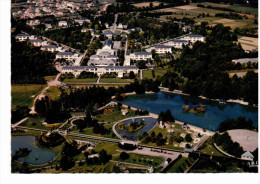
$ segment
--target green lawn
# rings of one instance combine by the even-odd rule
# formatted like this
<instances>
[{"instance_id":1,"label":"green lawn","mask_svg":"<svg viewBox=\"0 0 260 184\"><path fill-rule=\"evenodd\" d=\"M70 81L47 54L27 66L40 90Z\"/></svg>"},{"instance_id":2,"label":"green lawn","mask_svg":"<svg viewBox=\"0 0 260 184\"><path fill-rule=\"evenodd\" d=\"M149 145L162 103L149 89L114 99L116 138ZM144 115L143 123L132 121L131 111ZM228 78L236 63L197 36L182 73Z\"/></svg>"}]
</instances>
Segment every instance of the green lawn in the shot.
<instances>
[{"instance_id":1,"label":"green lawn","mask_svg":"<svg viewBox=\"0 0 260 184\"><path fill-rule=\"evenodd\" d=\"M146 70L143 70L143 79L153 79L152 74L152 70L150 69ZM164 75L169 69L154 69L155 73L155 78L157 78L159 76L160 77Z\"/></svg>"},{"instance_id":2,"label":"green lawn","mask_svg":"<svg viewBox=\"0 0 260 184\"><path fill-rule=\"evenodd\" d=\"M184 171L188 169L192 164L195 161L191 158L187 158L183 157L177 161L167 172L168 173L184 173Z\"/></svg>"},{"instance_id":3,"label":"green lawn","mask_svg":"<svg viewBox=\"0 0 260 184\"><path fill-rule=\"evenodd\" d=\"M128 83L123 84L113 83L115 84L109 83L111 84L68 84L73 88L86 88L95 86L98 87L96 86L105 87L103 88L108 89L109 87L113 87L117 88L119 87L123 87Z\"/></svg>"},{"instance_id":4,"label":"green lawn","mask_svg":"<svg viewBox=\"0 0 260 184\"><path fill-rule=\"evenodd\" d=\"M31 84L27 85L12 85L11 94L12 99L11 106L12 109L15 109L17 105L23 106L27 106L30 108L33 104L34 99L42 90L47 85L35 84Z\"/></svg>"},{"instance_id":5,"label":"green lawn","mask_svg":"<svg viewBox=\"0 0 260 184\"><path fill-rule=\"evenodd\" d=\"M61 93L61 92L57 86L50 86L49 89L48 88L45 94L47 96L53 99L58 99L60 97Z\"/></svg>"},{"instance_id":6,"label":"green lawn","mask_svg":"<svg viewBox=\"0 0 260 184\"><path fill-rule=\"evenodd\" d=\"M64 83L69 82L96 82L97 80L97 78L91 78L81 79L73 78L71 79L65 79L61 82L66 82Z\"/></svg>"},{"instance_id":7,"label":"green lawn","mask_svg":"<svg viewBox=\"0 0 260 184\"><path fill-rule=\"evenodd\" d=\"M46 76L43 78L47 81L50 81L55 79L56 76Z\"/></svg>"},{"instance_id":8,"label":"green lawn","mask_svg":"<svg viewBox=\"0 0 260 184\"><path fill-rule=\"evenodd\" d=\"M213 141L211 136L201 147L201 153L215 156L219 156L226 157L225 155L220 152L213 146Z\"/></svg>"},{"instance_id":9,"label":"green lawn","mask_svg":"<svg viewBox=\"0 0 260 184\"><path fill-rule=\"evenodd\" d=\"M121 149L117 147L119 146L115 143L101 142L100 142L95 146L94 150L97 151L97 152L102 150L102 149L106 150L108 154L112 155L121 153L116 150L120 150Z\"/></svg>"},{"instance_id":10,"label":"green lawn","mask_svg":"<svg viewBox=\"0 0 260 184\"><path fill-rule=\"evenodd\" d=\"M131 117L135 117L136 115L135 116L135 111L134 111L130 109L128 109L129 113L128 114L124 116L125 115L122 115L121 111L119 111L117 106L113 107L108 107L113 110L114 110L114 113L112 114L107 114L109 115L102 114L95 116L94 115L94 119L98 120L100 122L116 122L123 119Z\"/></svg>"},{"instance_id":11,"label":"green lawn","mask_svg":"<svg viewBox=\"0 0 260 184\"><path fill-rule=\"evenodd\" d=\"M109 83L127 83L134 82L134 79L128 79L114 78L102 78L101 77L100 82Z\"/></svg>"},{"instance_id":12,"label":"green lawn","mask_svg":"<svg viewBox=\"0 0 260 184\"><path fill-rule=\"evenodd\" d=\"M114 138L112 135L113 133L112 129L110 133L111 134L103 134L105 135L100 134L96 134L93 132L93 128L87 128L82 131L84 132L75 131L81 134L91 135L96 136L104 137L108 138L119 139L115 134ZM112 128L113 124L106 124L108 125L104 125L105 128Z\"/></svg>"},{"instance_id":13,"label":"green lawn","mask_svg":"<svg viewBox=\"0 0 260 184\"><path fill-rule=\"evenodd\" d=\"M29 117L26 121L21 124L21 126L23 126L31 128L42 129L47 130L51 130L51 129L50 125L49 127L42 124L42 122L44 119L45 118L33 117ZM58 127L62 124L56 124L54 125L58 125L53 127Z\"/></svg>"},{"instance_id":14,"label":"green lawn","mask_svg":"<svg viewBox=\"0 0 260 184\"><path fill-rule=\"evenodd\" d=\"M130 157L128 159L124 160L121 159L120 156L117 156L114 160L122 162L132 163L137 164L149 166L153 166L155 167L160 165L158 164L161 164L164 160L163 158L159 157L155 157L146 155L142 155L133 153L129 153Z\"/></svg>"}]
</instances>

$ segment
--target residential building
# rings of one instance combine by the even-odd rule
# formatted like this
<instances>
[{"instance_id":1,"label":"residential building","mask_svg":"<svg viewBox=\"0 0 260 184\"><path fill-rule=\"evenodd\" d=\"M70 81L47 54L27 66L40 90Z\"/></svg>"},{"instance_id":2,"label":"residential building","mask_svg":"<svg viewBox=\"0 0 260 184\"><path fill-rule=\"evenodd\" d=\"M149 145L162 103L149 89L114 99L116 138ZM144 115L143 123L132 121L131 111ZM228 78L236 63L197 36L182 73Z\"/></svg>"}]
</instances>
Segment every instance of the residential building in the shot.
<instances>
[{"instance_id":1,"label":"residential building","mask_svg":"<svg viewBox=\"0 0 260 184\"><path fill-rule=\"evenodd\" d=\"M106 31L108 32L104 32L103 35L109 39L113 39L112 38L114 34L110 31Z\"/></svg>"},{"instance_id":2,"label":"residential building","mask_svg":"<svg viewBox=\"0 0 260 184\"><path fill-rule=\"evenodd\" d=\"M47 41L44 41L40 39L32 39L34 40L30 40L28 41L36 47L40 47L48 44Z\"/></svg>"},{"instance_id":3,"label":"residential building","mask_svg":"<svg viewBox=\"0 0 260 184\"><path fill-rule=\"evenodd\" d=\"M235 59L231 61L235 63L235 64L239 63L243 64L247 64L249 62L254 63L258 63L258 58L243 58L239 59Z\"/></svg>"},{"instance_id":4,"label":"residential building","mask_svg":"<svg viewBox=\"0 0 260 184\"><path fill-rule=\"evenodd\" d=\"M176 48L180 48L178 49L182 48L183 45L185 45L189 44L189 41L185 40L172 40L168 42L164 44L164 45Z\"/></svg>"},{"instance_id":5,"label":"residential building","mask_svg":"<svg viewBox=\"0 0 260 184\"><path fill-rule=\"evenodd\" d=\"M58 51L58 47L55 45L45 45L41 47L41 50L52 52L54 52Z\"/></svg>"},{"instance_id":6,"label":"residential building","mask_svg":"<svg viewBox=\"0 0 260 184\"><path fill-rule=\"evenodd\" d=\"M48 30L52 29L52 25L50 24L45 24L46 29L44 30Z\"/></svg>"},{"instance_id":7,"label":"residential building","mask_svg":"<svg viewBox=\"0 0 260 184\"><path fill-rule=\"evenodd\" d=\"M241 155L241 159L246 160L253 161L254 157L249 151L247 151Z\"/></svg>"},{"instance_id":8,"label":"residential building","mask_svg":"<svg viewBox=\"0 0 260 184\"><path fill-rule=\"evenodd\" d=\"M63 58L68 60L72 60L78 58L78 54L71 52L60 52L56 54L56 59L62 59Z\"/></svg>"},{"instance_id":9,"label":"residential building","mask_svg":"<svg viewBox=\"0 0 260 184\"><path fill-rule=\"evenodd\" d=\"M62 67L62 74L71 73L76 76L80 74L82 71L83 73L83 71L96 73L96 67L94 66L64 66L66 67Z\"/></svg>"},{"instance_id":10,"label":"residential building","mask_svg":"<svg viewBox=\"0 0 260 184\"><path fill-rule=\"evenodd\" d=\"M78 24L83 25L84 22L88 23L92 22L88 19L75 19L74 22L76 23L80 23Z\"/></svg>"},{"instance_id":11,"label":"residential building","mask_svg":"<svg viewBox=\"0 0 260 184\"><path fill-rule=\"evenodd\" d=\"M67 25L67 21L59 21L58 24L59 27L66 27Z\"/></svg>"},{"instance_id":12,"label":"residential building","mask_svg":"<svg viewBox=\"0 0 260 184\"><path fill-rule=\"evenodd\" d=\"M130 55L130 59L135 60L145 60L152 59L152 53L150 52L135 52L131 54Z\"/></svg>"},{"instance_id":13,"label":"residential building","mask_svg":"<svg viewBox=\"0 0 260 184\"><path fill-rule=\"evenodd\" d=\"M158 45L160 46L155 46L152 48L150 49L153 50L154 49L156 53L160 54L167 53L172 53L172 51L171 46L163 45Z\"/></svg>"},{"instance_id":14,"label":"residential building","mask_svg":"<svg viewBox=\"0 0 260 184\"><path fill-rule=\"evenodd\" d=\"M24 34L18 34L15 36L16 40L21 41L25 41L29 39L30 35L26 33Z\"/></svg>"},{"instance_id":15,"label":"residential building","mask_svg":"<svg viewBox=\"0 0 260 184\"><path fill-rule=\"evenodd\" d=\"M184 40L190 41L191 43L195 43L197 41L201 41L201 42L205 41L205 37L204 37L201 35L196 35L190 34L192 35L188 35L184 37Z\"/></svg>"}]
</instances>

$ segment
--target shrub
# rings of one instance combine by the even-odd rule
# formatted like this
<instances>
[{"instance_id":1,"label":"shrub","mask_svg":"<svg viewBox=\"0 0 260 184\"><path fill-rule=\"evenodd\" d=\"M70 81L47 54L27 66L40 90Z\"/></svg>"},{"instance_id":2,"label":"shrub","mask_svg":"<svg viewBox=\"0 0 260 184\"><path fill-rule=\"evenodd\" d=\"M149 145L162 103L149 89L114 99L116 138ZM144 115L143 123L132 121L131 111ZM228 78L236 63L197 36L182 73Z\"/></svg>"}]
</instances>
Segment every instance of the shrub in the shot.
<instances>
[{"instance_id":1,"label":"shrub","mask_svg":"<svg viewBox=\"0 0 260 184\"><path fill-rule=\"evenodd\" d=\"M121 152L120 157L121 159L125 160L131 157L130 156L129 154L125 152Z\"/></svg>"}]
</instances>

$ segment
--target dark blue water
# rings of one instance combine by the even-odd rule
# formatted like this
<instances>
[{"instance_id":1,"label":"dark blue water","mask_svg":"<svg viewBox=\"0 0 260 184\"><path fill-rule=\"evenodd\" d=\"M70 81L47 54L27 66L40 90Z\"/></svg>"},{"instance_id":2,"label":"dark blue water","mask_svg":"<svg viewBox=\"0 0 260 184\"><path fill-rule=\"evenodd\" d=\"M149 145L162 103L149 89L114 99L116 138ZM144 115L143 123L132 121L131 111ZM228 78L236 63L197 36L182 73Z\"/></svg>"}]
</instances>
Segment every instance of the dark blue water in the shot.
<instances>
[{"instance_id":1,"label":"dark blue water","mask_svg":"<svg viewBox=\"0 0 260 184\"><path fill-rule=\"evenodd\" d=\"M26 157L22 157L18 159L18 161L25 162L29 164L33 164L38 165L50 162L56 155L52 150L45 148L40 148L36 145L35 138L34 136L12 136L11 143L11 147L12 155L14 155L17 150L18 152L19 148L27 148L32 151ZM37 158L39 159L34 159Z\"/></svg>"},{"instance_id":2,"label":"dark blue water","mask_svg":"<svg viewBox=\"0 0 260 184\"><path fill-rule=\"evenodd\" d=\"M130 140L136 141L137 140L136 135L138 134L142 135L145 132L147 132L152 129L157 122L157 120L153 118L135 118L132 120L133 119L131 119L124 121L123 120L124 125L128 125L133 122L134 119L135 122L141 122L142 120L145 121L146 124L145 125L143 128L137 131L130 133L128 130L124 129L118 129L118 126L116 126L116 130L122 137L127 139Z\"/></svg>"},{"instance_id":3,"label":"dark blue water","mask_svg":"<svg viewBox=\"0 0 260 184\"><path fill-rule=\"evenodd\" d=\"M249 118L253 120L253 124L258 127L258 108L254 107L251 107L234 103L218 104L220 103L208 100L204 100L200 98L162 92L154 94L136 95L131 95L126 98L122 103L128 105L154 113L158 114L162 111L170 110L175 119L203 128L210 130L215 131L217 130L221 122L230 118L236 118L240 116L244 116L247 120ZM188 112L182 111L182 105L191 105L189 106L202 105L200 104L206 105L206 112L204 113L196 114Z\"/></svg>"}]
</instances>

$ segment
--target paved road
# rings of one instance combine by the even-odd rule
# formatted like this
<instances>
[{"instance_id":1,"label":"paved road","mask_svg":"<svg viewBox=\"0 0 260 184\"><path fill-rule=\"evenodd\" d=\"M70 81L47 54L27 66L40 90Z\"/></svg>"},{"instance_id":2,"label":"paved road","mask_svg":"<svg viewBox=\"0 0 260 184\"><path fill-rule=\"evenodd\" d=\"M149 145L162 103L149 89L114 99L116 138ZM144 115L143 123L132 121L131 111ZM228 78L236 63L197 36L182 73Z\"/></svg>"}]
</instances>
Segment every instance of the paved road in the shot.
<instances>
[{"instance_id":1,"label":"paved road","mask_svg":"<svg viewBox=\"0 0 260 184\"><path fill-rule=\"evenodd\" d=\"M115 20L113 26L111 28L111 32L115 33L116 27L117 27L116 23L117 23L118 14L115 14Z\"/></svg>"},{"instance_id":2,"label":"paved road","mask_svg":"<svg viewBox=\"0 0 260 184\"><path fill-rule=\"evenodd\" d=\"M28 119L28 117L25 118L12 125L11 128L14 128L18 126Z\"/></svg>"}]
</instances>

